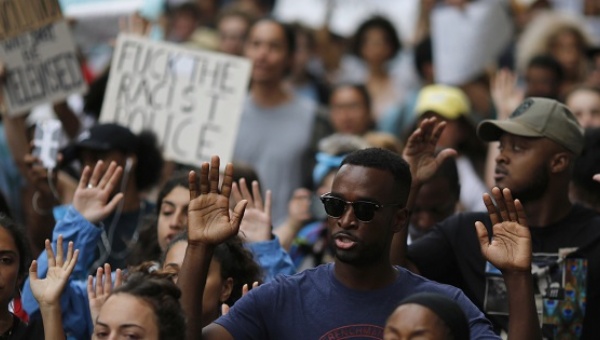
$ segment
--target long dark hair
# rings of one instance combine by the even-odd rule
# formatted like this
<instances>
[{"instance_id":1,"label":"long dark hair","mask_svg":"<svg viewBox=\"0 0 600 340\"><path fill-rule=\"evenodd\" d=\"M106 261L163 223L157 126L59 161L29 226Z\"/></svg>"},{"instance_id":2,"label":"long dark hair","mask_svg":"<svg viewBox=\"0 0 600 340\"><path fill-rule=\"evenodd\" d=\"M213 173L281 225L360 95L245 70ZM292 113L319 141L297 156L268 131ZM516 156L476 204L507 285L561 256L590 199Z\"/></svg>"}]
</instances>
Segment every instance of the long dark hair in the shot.
<instances>
[{"instance_id":1,"label":"long dark hair","mask_svg":"<svg viewBox=\"0 0 600 340\"><path fill-rule=\"evenodd\" d=\"M173 274L154 269L151 263L145 263L127 274L124 284L113 291L111 296L119 294L128 294L141 299L151 306L156 317L160 340L177 340L185 338L185 316L179 300L181 296L181 291L173 281Z\"/></svg>"},{"instance_id":2,"label":"long dark hair","mask_svg":"<svg viewBox=\"0 0 600 340\"><path fill-rule=\"evenodd\" d=\"M159 259L162 253L162 250L159 245L157 228L158 226L158 219L162 203L164 199L171 191L177 187L182 187L188 189L188 174L183 172L178 172L169 180L165 183L158 195L158 198L156 202L154 214L145 217L143 227L140 231L140 235L136 246L127 260L127 264L130 266L139 264L145 261L153 261Z\"/></svg>"}]
</instances>

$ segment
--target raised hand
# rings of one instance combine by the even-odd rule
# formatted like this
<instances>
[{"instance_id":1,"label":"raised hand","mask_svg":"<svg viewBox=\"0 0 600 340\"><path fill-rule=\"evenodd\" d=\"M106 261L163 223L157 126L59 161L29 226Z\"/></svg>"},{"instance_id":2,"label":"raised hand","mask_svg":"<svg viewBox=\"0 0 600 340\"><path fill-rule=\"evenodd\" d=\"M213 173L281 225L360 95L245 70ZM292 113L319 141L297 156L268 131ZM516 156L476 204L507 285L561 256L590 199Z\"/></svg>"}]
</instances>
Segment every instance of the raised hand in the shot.
<instances>
[{"instance_id":1,"label":"raised hand","mask_svg":"<svg viewBox=\"0 0 600 340\"><path fill-rule=\"evenodd\" d=\"M210 165L206 162L202 164L199 179L194 171L190 171L189 178L190 201L188 209L188 244L215 246L237 234L248 202L244 200L237 203L230 217L229 210L229 202L233 179L233 164L226 164L221 190L219 190L219 172L220 160L218 156L212 156Z\"/></svg>"},{"instance_id":2,"label":"raised hand","mask_svg":"<svg viewBox=\"0 0 600 340\"><path fill-rule=\"evenodd\" d=\"M501 69L496 74L491 84L491 93L494 105L496 109L498 119L507 119L512 112L519 106L524 99L524 91L518 88L517 83L517 76L508 69Z\"/></svg>"},{"instance_id":3,"label":"raised hand","mask_svg":"<svg viewBox=\"0 0 600 340\"><path fill-rule=\"evenodd\" d=\"M500 190L496 187L492 189L492 193L497 204L497 209L494 205L490 196L486 193L483 197L486 206L493 226L492 229L493 234L490 242L487 230L483 223L478 220L475 224L482 251L484 258L496 267L503 272L530 272L532 259L531 236L528 226L524 208L519 200L514 200L509 189Z\"/></svg>"},{"instance_id":4,"label":"raised hand","mask_svg":"<svg viewBox=\"0 0 600 340\"><path fill-rule=\"evenodd\" d=\"M29 183L31 183L37 191L45 197L50 197L59 202L59 195L56 190L58 182L57 172L52 172L51 178L49 178L49 173L48 169L44 168L40 159L32 154L28 153L23 158L23 162L27 170L25 175ZM62 159L62 155L59 154L57 161L60 163Z\"/></svg>"},{"instance_id":5,"label":"raised hand","mask_svg":"<svg viewBox=\"0 0 600 340\"><path fill-rule=\"evenodd\" d=\"M312 194L310 190L305 188L299 188L294 191L291 199L288 204L288 218L294 222L301 225L301 223L308 220L312 217L310 208L311 204L311 196Z\"/></svg>"},{"instance_id":6,"label":"raised hand","mask_svg":"<svg viewBox=\"0 0 600 340\"><path fill-rule=\"evenodd\" d=\"M111 293L113 289L121 286L123 279L122 271L120 269L116 269L114 287L113 285L111 271L111 266L107 263L103 267L98 267L96 274L96 282L94 286L94 276L89 275L87 283L87 291L89 303L89 306L93 322L95 322L103 305Z\"/></svg>"},{"instance_id":7,"label":"raised hand","mask_svg":"<svg viewBox=\"0 0 600 340\"><path fill-rule=\"evenodd\" d=\"M118 204L123 197L123 193L118 193L111 198L114 189L119 182L123 169L112 161L106 170L103 161L98 161L93 171L87 166L83 170L77 189L74 194L73 205L76 210L86 219L90 222L95 224L100 222L112 213L116 208Z\"/></svg>"},{"instance_id":8,"label":"raised hand","mask_svg":"<svg viewBox=\"0 0 600 340\"><path fill-rule=\"evenodd\" d=\"M257 242L270 240L272 233L271 206L272 195L270 190L267 190L264 202L260 191L259 184L256 180L252 182L252 195L249 191L246 181L243 177L238 184L232 182L232 193L233 199L236 204L244 200L247 201L246 209L242 221L241 221L239 234L245 242Z\"/></svg>"},{"instance_id":9,"label":"raised hand","mask_svg":"<svg viewBox=\"0 0 600 340\"><path fill-rule=\"evenodd\" d=\"M403 158L409 163L414 184L425 182L433 176L443 161L448 157L456 156L456 151L452 149L444 149L435 156L436 146L438 141L446 125L446 122L440 122L435 117L424 119L420 124L419 128L414 131L409 138L403 152Z\"/></svg>"},{"instance_id":10,"label":"raised hand","mask_svg":"<svg viewBox=\"0 0 600 340\"><path fill-rule=\"evenodd\" d=\"M50 240L45 240L45 247L48 260L48 270L45 278L39 278L37 272L37 261L35 260L32 262L29 270L31 291L41 308L48 307L55 307L60 305L60 297L75 266L79 254L78 250L73 251L73 242L69 242L68 249L65 259L63 247L63 237L59 234L56 247L56 257L51 246Z\"/></svg>"}]
</instances>

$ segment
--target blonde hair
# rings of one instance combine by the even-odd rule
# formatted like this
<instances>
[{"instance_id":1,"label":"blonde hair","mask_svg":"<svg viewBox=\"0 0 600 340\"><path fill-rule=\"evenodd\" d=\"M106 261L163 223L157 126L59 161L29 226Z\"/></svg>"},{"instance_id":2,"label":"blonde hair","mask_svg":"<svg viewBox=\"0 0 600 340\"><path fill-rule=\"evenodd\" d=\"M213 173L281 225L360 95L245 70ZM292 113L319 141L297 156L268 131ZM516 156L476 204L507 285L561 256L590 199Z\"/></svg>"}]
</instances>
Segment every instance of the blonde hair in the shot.
<instances>
[{"instance_id":1,"label":"blonde hair","mask_svg":"<svg viewBox=\"0 0 600 340\"><path fill-rule=\"evenodd\" d=\"M403 146L402 142L397 138L393 135L388 133L382 132L369 132L363 136L364 140L373 147L382 148L400 155L402 154Z\"/></svg>"},{"instance_id":2,"label":"blonde hair","mask_svg":"<svg viewBox=\"0 0 600 340\"><path fill-rule=\"evenodd\" d=\"M560 34L566 32L571 32L576 35L582 44L583 50L592 45L592 39L579 18L570 14L552 11L545 11L538 14L527 27L517 43L516 62L519 73L523 74L532 58L537 55L550 54L550 50L551 42Z\"/></svg>"}]
</instances>

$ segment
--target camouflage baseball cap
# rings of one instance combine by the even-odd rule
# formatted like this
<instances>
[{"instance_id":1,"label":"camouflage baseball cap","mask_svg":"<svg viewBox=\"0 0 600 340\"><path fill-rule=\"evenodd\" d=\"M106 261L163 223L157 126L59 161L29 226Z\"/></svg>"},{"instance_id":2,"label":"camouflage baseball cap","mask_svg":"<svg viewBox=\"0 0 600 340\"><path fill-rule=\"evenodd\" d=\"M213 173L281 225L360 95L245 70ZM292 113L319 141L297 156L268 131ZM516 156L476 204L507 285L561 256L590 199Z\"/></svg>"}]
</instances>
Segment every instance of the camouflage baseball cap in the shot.
<instances>
[{"instance_id":1,"label":"camouflage baseball cap","mask_svg":"<svg viewBox=\"0 0 600 340\"><path fill-rule=\"evenodd\" d=\"M555 142L576 154L580 154L582 150L584 141L583 136L583 130L570 110L563 104L555 100L544 98L531 97L526 99L511 115L507 120L485 120L480 123L477 129L477 134L479 138L487 142L499 140L500 136L505 133L526 137L545 137Z\"/></svg>"}]
</instances>

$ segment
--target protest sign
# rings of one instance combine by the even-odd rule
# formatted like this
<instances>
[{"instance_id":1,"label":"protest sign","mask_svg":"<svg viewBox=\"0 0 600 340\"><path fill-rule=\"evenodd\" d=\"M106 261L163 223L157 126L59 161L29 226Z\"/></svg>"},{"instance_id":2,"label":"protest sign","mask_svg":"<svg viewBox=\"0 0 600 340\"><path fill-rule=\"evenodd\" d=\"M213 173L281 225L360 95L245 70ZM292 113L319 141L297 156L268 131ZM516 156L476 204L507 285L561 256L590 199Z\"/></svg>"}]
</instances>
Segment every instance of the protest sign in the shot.
<instances>
[{"instance_id":1,"label":"protest sign","mask_svg":"<svg viewBox=\"0 0 600 340\"><path fill-rule=\"evenodd\" d=\"M487 0L468 3L464 9L451 6L436 7L431 16L433 54L436 82L449 85L463 85L484 73L486 67L495 61L509 43L512 36L512 23L502 0Z\"/></svg>"},{"instance_id":2,"label":"protest sign","mask_svg":"<svg viewBox=\"0 0 600 340\"><path fill-rule=\"evenodd\" d=\"M5 69L4 100L10 115L24 114L37 105L62 100L71 94L86 91L86 84L82 75L74 43L71 37L68 25L65 21L61 20L4 40L0 42L0 60L4 63Z\"/></svg>"},{"instance_id":3,"label":"protest sign","mask_svg":"<svg viewBox=\"0 0 600 340\"><path fill-rule=\"evenodd\" d=\"M328 9L331 5L331 16L329 20L329 29L334 33L346 37L353 35L362 22L376 15L383 16L390 20L398 31L402 41L411 41L414 35L420 2L416 0L391 1L387 0L304 0L300 1L294 0L277 0L273 13L276 17L285 22L298 22L315 29L321 28L326 22Z\"/></svg>"},{"instance_id":4,"label":"protest sign","mask_svg":"<svg viewBox=\"0 0 600 340\"><path fill-rule=\"evenodd\" d=\"M25 32L34 30L42 27L59 20L61 17L61 11L57 0L0 0L0 41L17 36Z\"/></svg>"},{"instance_id":5,"label":"protest sign","mask_svg":"<svg viewBox=\"0 0 600 340\"><path fill-rule=\"evenodd\" d=\"M250 77L251 63L243 58L198 50L193 50L169 43L152 41L132 35L120 35L117 40L101 115L100 122L114 122L129 127L136 133L142 130L151 130L155 132L163 147L164 156L168 159L190 165L199 166L200 162L209 160L212 155L218 155L226 162L231 160L241 112Z\"/></svg>"}]
</instances>

